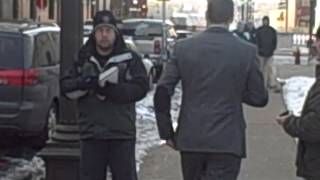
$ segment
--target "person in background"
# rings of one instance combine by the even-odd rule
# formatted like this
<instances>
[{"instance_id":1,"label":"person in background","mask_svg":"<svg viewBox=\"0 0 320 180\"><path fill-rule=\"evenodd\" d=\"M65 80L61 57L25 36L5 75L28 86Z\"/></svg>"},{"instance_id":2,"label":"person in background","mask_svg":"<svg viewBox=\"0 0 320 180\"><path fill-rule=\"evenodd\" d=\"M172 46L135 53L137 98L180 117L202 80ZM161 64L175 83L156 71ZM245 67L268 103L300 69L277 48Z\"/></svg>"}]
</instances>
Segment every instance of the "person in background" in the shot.
<instances>
[{"instance_id":1,"label":"person in background","mask_svg":"<svg viewBox=\"0 0 320 180\"><path fill-rule=\"evenodd\" d=\"M316 81L310 90L306 99L302 113L300 117L295 117L290 113L286 115L281 115L276 118L277 122L282 126L286 133L295 138L299 139L297 154L296 164L297 168L297 176L305 178L305 180L320 180L320 65L318 64L316 68ZM320 27L319 27L316 34L316 39L315 46L317 51L318 61L320 58Z\"/></svg>"},{"instance_id":2,"label":"person in background","mask_svg":"<svg viewBox=\"0 0 320 180\"><path fill-rule=\"evenodd\" d=\"M276 30L272 27L270 25L270 21L268 16L264 16L262 22L263 20L263 25L257 29L256 36L257 43L261 69L263 72L265 82L265 86L269 88L277 88L276 79L276 69L272 67L273 61L273 56L275 51L277 47L277 34Z\"/></svg>"},{"instance_id":3,"label":"person in background","mask_svg":"<svg viewBox=\"0 0 320 180\"><path fill-rule=\"evenodd\" d=\"M246 33L248 33L247 38L250 43L255 44L257 43L256 40L257 42L256 37L256 30L253 22L248 22L246 25Z\"/></svg>"},{"instance_id":4,"label":"person in background","mask_svg":"<svg viewBox=\"0 0 320 180\"><path fill-rule=\"evenodd\" d=\"M248 39L249 37L245 35L246 28L246 24L243 22L241 21L237 23L237 29L233 31L234 35L236 35L238 37L243 40L247 41L250 39Z\"/></svg>"}]
</instances>

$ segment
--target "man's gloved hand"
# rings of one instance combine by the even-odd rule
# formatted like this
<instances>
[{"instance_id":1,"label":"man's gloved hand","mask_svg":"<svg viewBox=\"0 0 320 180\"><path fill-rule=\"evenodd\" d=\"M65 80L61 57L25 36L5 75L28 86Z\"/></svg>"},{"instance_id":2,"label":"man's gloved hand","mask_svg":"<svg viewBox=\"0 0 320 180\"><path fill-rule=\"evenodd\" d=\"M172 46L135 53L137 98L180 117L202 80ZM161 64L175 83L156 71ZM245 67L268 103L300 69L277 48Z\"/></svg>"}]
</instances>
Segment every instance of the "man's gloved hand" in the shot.
<instances>
[{"instance_id":1,"label":"man's gloved hand","mask_svg":"<svg viewBox=\"0 0 320 180\"><path fill-rule=\"evenodd\" d=\"M81 74L76 80L77 84L77 87L81 90L95 90L98 85L98 74L95 68L93 63L87 62L83 64Z\"/></svg>"},{"instance_id":2,"label":"man's gloved hand","mask_svg":"<svg viewBox=\"0 0 320 180\"><path fill-rule=\"evenodd\" d=\"M98 84L98 77L96 76L88 76L84 77L79 77L76 79L77 87L81 90L93 90L97 88Z\"/></svg>"}]
</instances>

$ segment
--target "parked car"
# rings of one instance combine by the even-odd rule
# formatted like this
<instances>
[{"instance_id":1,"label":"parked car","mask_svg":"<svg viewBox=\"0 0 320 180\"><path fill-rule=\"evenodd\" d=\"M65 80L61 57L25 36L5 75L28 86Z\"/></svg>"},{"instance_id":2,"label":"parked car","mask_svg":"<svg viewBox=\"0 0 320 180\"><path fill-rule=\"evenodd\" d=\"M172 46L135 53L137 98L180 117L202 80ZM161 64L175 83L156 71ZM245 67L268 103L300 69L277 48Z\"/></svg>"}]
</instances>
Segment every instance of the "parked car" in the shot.
<instances>
[{"instance_id":1,"label":"parked car","mask_svg":"<svg viewBox=\"0 0 320 180\"><path fill-rule=\"evenodd\" d=\"M194 35L192 31L184 30L178 30L176 31L177 35L177 39L183 39L192 37Z\"/></svg>"},{"instance_id":2,"label":"parked car","mask_svg":"<svg viewBox=\"0 0 320 180\"><path fill-rule=\"evenodd\" d=\"M0 145L6 146L20 138L33 148L38 149L43 147L58 117L59 97L59 40L60 42L59 32L60 28L55 25L46 25L20 21L1 21L0 24L0 120Z\"/></svg>"},{"instance_id":3,"label":"parked car","mask_svg":"<svg viewBox=\"0 0 320 180\"><path fill-rule=\"evenodd\" d=\"M162 46L163 32L163 27L162 20L158 19L127 19L122 21L121 31L125 39L129 39L133 41L137 48L140 53L147 57L155 59L161 59ZM168 20L166 21L165 32L167 37L166 41L167 45L165 52L167 57L169 58L172 52L173 47L177 37L174 27L173 23Z\"/></svg>"},{"instance_id":4,"label":"parked car","mask_svg":"<svg viewBox=\"0 0 320 180\"><path fill-rule=\"evenodd\" d=\"M88 20L84 22L83 27L83 35L84 37L88 37L91 33L93 29L93 21L92 20Z\"/></svg>"},{"instance_id":5,"label":"parked car","mask_svg":"<svg viewBox=\"0 0 320 180\"><path fill-rule=\"evenodd\" d=\"M154 83L156 75L156 70L154 65L154 61L153 61L150 59L143 57L142 58L143 62L143 63L146 69L149 80L149 88L150 90L153 89L154 85ZM132 40L127 40L129 39L125 40L125 42L128 48L129 48L139 53L139 52L136 46ZM144 56L142 54L141 54L141 56Z\"/></svg>"}]
</instances>

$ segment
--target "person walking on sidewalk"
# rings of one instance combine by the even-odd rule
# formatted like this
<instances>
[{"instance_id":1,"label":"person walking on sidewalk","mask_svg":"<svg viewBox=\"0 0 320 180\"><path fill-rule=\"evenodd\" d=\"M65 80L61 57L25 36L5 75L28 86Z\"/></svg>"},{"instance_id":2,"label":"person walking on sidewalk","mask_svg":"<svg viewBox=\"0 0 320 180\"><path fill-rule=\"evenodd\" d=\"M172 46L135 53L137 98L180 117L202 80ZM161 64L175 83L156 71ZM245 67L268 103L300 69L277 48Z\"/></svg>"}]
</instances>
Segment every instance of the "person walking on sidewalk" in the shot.
<instances>
[{"instance_id":1,"label":"person walking on sidewalk","mask_svg":"<svg viewBox=\"0 0 320 180\"><path fill-rule=\"evenodd\" d=\"M256 45L257 41L256 43L257 39L256 41L256 30L255 26L253 22L249 21L246 25L246 31L248 34L248 41L251 42L251 43Z\"/></svg>"},{"instance_id":2,"label":"person walking on sidewalk","mask_svg":"<svg viewBox=\"0 0 320 180\"><path fill-rule=\"evenodd\" d=\"M173 57L165 66L163 74L158 83L154 99L156 117L160 138L166 140L167 144L180 152L183 176L183 180L214 180L218 179L231 180L236 180L239 173L242 158L246 157L245 133L246 125L244 118L242 103L257 107L264 107L268 101L268 94L263 82L263 76L258 65L257 50L255 46L236 37L229 30L229 24L233 21L234 11L234 4L232 0L208 0L207 18L209 26L207 30L191 38L180 41L176 44ZM177 130L173 130L170 111L171 97L177 84L181 79L183 95Z\"/></svg>"},{"instance_id":3,"label":"person walking on sidewalk","mask_svg":"<svg viewBox=\"0 0 320 180\"><path fill-rule=\"evenodd\" d=\"M306 100L304 106L301 117L296 117L289 113L288 115L278 116L276 119L279 124L282 125L286 133L295 138L299 138L296 164L297 168L297 175L306 179L307 180L320 180L320 66L318 63L316 73L316 82L312 87L309 92ZM319 27L316 36L316 46L318 54L318 59L320 59L320 29Z\"/></svg>"},{"instance_id":4,"label":"person walking on sidewalk","mask_svg":"<svg viewBox=\"0 0 320 180\"><path fill-rule=\"evenodd\" d=\"M270 23L269 17L265 16L262 21L263 21L263 25L257 29L256 33L256 37L260 62L260 66L263 73L265 82L265 86L271 88L277 88L276 81L276 69L272 66L273 62L273 57L275 49L276 51L277 45L277 33L275 29L269 25Z\"/></svg>"},{"instance_id":5,"label":"person walking on sidewalk","mask_svg":"<svg viewBox=\"0 0 320 180\"><path fill-rule=\"evenodd\" d=\"M240 21L240 22L237 23L237 28L233 31L234 35L235 35L241 39L245 41L249 41L249 36L247 36L245 35L246 31L246 26L245 22Z\"/></svg>"},{"instance_id":6,"label":"person walking on sidewalk","mask_svg":"<svg viewBox=\"0 0 320 180\"><path fill-rule=\"evenodd\" d=\"M117 27L115 18L110 11L103 10L96 13L94 17L94 29L88 41L80 50L78 59L74 64L72 70L64 75L61 80L61 88L62 92L65 96L73 99L77 99L77 106L79 113L78 119L81 139L80 143L81 147L80 166L80 180L106 180L106 168L110 167L113 180L137 180L135 156L135 146L136 130L135 123L136 117L135 106L135 102L144 98L148 90L148 80L145 68L140 57L137 53L126 48L124 41ZM102 72L108 72L115 74L113 80L103 81L99 77ZM110 69L118 69L113 71Z\"/></svg>"}]
</instances>

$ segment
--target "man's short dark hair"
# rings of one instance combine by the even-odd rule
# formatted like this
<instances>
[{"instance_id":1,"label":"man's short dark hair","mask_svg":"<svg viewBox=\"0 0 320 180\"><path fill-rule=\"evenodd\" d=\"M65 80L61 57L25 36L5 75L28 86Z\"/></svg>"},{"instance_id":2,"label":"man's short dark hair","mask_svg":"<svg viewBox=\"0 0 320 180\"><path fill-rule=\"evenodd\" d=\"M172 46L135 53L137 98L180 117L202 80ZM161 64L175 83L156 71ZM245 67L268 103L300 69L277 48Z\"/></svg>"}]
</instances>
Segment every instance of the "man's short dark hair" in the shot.
<instances>
[{"instance_id":1,"label":"man's short dark hair","mask_svg":"<svg viewBox=\"0 0 320 180\"><path fill-rule=\"evenodd\" d=\"M207 17L210 22L211 23L218 24L227 23L232 21L234 16L234 5L233 0L208 0L207 15Z\"/></svg>"},{"instance_id":2,"label":"man's short dark hair","mask_svg":"<svg viewBox=\"0 0 320 180\"><path fill-rule=\"evenodd\" d=\"M264 16L262 20L265 21L270 21L270 18L268 16Z\"/></svg>"}]
</instances>

